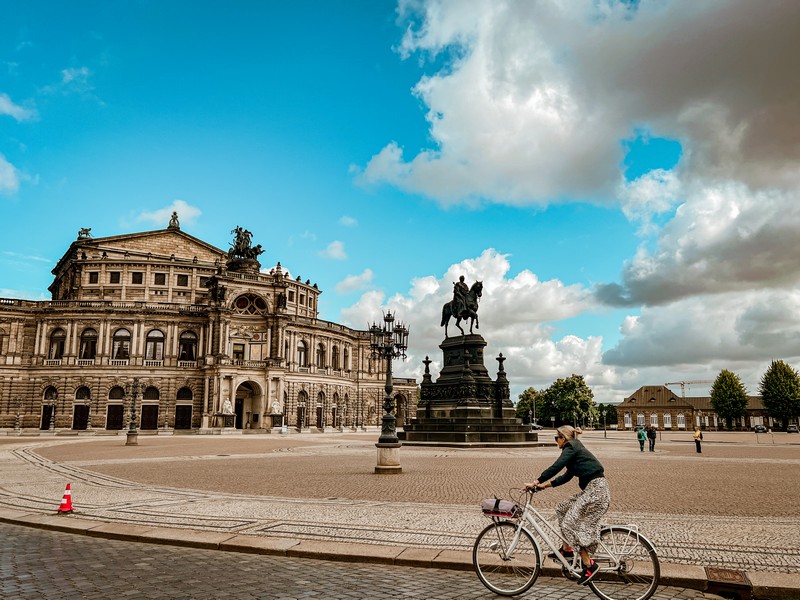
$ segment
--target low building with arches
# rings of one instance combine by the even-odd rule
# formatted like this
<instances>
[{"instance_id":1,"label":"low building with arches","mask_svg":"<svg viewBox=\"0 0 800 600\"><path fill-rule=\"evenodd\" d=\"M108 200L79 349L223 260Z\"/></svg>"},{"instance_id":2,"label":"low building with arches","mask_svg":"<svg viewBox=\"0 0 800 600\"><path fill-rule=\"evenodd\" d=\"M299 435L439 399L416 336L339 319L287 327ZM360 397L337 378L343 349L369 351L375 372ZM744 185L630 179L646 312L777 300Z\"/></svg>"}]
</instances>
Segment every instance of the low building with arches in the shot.
<instances>
[{"instance_id":1,"label":"low building with arches","mask_svg":"<svg viewBox=\"0 0 800 600\"><path fill-rule=\"evenodd\" d=\"M167 229L96 238L83 229L52 271L51 300L39 301L0 298L0 428L8 432L30 430L117 431L127 429L134 404L141 432L251 432L350 429L381 425L385 363L370 356L369 332L318 319L319 288L309 280L291 276L279 262L265 273L258 260L262 246L251 246L251 233L237 226L231 249L225 251L183 232L175 215ZM398 425L416 410L416 382L412 379L394 378Z\"/></svg>"}]
</instances>

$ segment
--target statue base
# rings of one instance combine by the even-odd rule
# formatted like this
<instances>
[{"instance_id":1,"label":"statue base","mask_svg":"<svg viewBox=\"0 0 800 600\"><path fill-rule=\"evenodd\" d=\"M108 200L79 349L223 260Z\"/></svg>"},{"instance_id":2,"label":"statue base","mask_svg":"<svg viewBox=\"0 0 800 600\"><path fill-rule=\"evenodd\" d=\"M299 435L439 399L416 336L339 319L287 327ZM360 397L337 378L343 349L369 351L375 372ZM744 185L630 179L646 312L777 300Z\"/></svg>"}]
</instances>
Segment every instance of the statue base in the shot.
<instances>
[{"instance_id":1,"label":"statue base","mask_svg":"<svg viewBox=\"0 0 800 600\"><path fill-rule=\"evenodd\" d=\"M377 465L374 472L377 474L397 474L402 473L402 468L399 461L399 450L402 444L398 443L388 444L376 443L377 452Z\"/></svg>"},{"instance_id":2,"label":"statue base","mask_svg":"<svg viewBox=\"0 0 800 600\"><path fill-rule=\"evenodd\" d=\"M460 446L472 447L539 446L538 434L522 423L515 415L515 409L509 398L510 392L508 381L502 363L505 359L501 355L499 371L496 380L492 380L484 364L484 349L487 343L479 334L470 334L462 336L446 338L440 345L443 355L443 367L437 381L433 382L428 372L423 376L416 418L404 425L404 431L397 434L404 445Z\"/></svg>"}]
</instances>

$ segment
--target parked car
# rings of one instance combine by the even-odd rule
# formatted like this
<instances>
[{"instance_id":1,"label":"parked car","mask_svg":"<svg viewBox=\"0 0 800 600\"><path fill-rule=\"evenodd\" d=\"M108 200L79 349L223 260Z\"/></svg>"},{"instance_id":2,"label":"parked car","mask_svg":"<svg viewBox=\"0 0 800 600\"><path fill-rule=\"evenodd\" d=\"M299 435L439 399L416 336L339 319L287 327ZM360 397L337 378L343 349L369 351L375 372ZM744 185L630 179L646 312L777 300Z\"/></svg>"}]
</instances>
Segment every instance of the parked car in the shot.
<instances>
[{"instance_id":1,"label":"parked car","mask_svg":"<svg viewBox=\"0 0 800 600\"><path fill-rule=\"evenodd\" d=\"M542 430L544 427L541 425L537 423L531 423L530 427L532 431L533 430Z\"/></svg>"},{"instance_id":2,"label":"parked car","mask_svg":"<svg viewBox=\"0 0 800 600\"><path fill-rule=\"evenodd\" d=\"M798 433L798 425L796 424L791 424L787 426L786 432L789 433Z\"/></svg>"},{"instance_id":3,"label":"parked car","mask_svg":"<svg viewBox=\"0 0 800 600\"><path fill-rule=\"evenodd\" d=\"M752 430L756 433L767 433L767 427L763 425L755 425Z\"/></svg>"}]
</instances>

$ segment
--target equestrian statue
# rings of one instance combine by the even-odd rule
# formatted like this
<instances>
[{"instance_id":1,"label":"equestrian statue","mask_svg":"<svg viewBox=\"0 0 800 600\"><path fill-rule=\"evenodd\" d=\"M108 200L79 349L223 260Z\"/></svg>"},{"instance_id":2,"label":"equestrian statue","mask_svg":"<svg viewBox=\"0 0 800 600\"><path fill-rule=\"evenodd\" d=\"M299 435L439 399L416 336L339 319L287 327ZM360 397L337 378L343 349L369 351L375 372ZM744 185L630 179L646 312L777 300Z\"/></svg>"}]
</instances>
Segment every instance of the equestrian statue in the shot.
<instances>
[{"instance_id":1,"label":"equestrian statue","mask_svg":"<svg viewBox=\"0 0 800 600\"><path fill-rule=\"evenodd\" d=\"M482 295L482 290L483 286L481 281L477 281L469 288L464 281L464 276L461 275L458 282L454 282L454 286L453 299L443 305L441 326L445 327L445 337L448 338L447 327L451 317L456 316L456 325L463 335L466 335L460 324L461 321L470 320L470 334L473 334L473 325L479 329L479 321L477 313L479 306L479 300Z\"/></svg>"}]
</instances>

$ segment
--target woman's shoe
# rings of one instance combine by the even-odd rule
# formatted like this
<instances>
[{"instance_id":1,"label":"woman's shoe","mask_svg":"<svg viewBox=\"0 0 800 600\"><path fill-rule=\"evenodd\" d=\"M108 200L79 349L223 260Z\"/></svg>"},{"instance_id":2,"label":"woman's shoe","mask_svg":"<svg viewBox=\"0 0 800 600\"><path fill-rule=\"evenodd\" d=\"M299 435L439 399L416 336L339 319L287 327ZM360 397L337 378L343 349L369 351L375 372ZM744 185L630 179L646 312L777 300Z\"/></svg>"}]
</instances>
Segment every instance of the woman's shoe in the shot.
<instances>
[{"instance_id":1,"label":"woman's shoe","mask_svg":"<svg viewBox=\"0 0 800 600\"><path fill-rule=\"evenodd\" d=\"M597 572L600 566L595 562L593 560L589 566L583 566L581 575L578 581L578 585L586 585L594 576Z\"/></svg>"}]
</instances>

